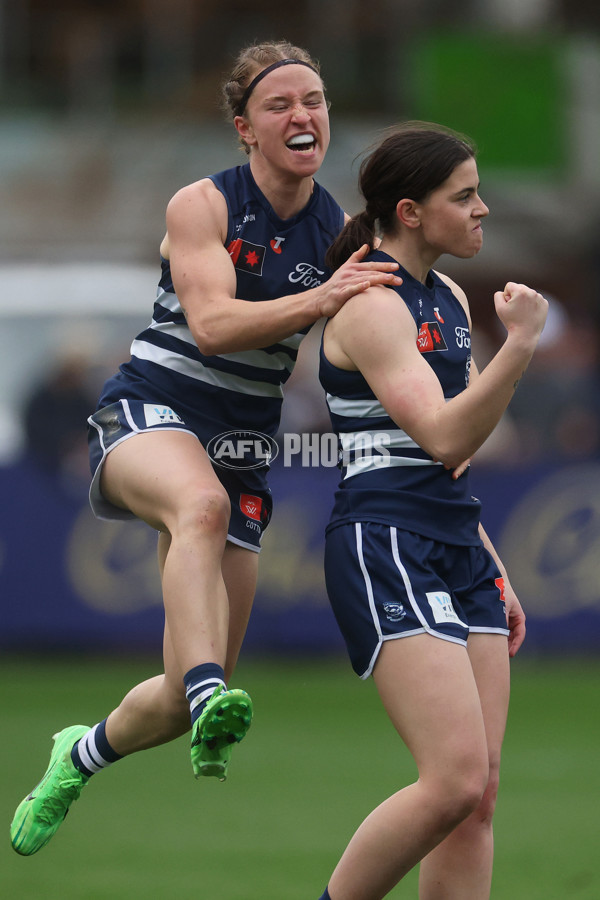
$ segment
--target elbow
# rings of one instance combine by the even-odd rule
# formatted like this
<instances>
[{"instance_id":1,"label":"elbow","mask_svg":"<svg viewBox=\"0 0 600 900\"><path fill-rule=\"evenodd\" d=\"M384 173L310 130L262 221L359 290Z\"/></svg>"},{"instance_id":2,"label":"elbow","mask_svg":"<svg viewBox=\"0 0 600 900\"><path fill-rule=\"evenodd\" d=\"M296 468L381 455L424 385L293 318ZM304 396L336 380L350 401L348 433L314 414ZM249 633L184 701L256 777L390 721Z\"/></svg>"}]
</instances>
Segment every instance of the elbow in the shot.
<instances>
[{"instance_id":1,"label":"elbow","mask_svg":"<svg viewBox=\"0 0 600 900\"><path fill-rule=\"evenodd\" d=\"M475 451L464 444L462 446L458 444L453 445L445 444L438 444L437 446L433 446L426 448L428 452L434 460L441 463L448 469L455 469L473 456Z\"/></svg>"},{"instance_id":2,"label":"elbow","mask_svg":"<svg viewBox=\"0 0 600 900\"><path fill-rule=\"evenodd\" d=\"M188 311L184 310L184 314L186 323L194 343L200 352L206 356L212 356L226 352L223 346L219 319L215 316L207 315L204 310L193 309Z\"/></svg>"},{"instance_id":3,"label":"elbow","mask_svg":"<svg viewBox=\"0 0 600 900\"><path fill-rule=\"evenodd\" d=\"M198 348L204 356L212 356L216 355L221 351L216 341L209 336L210 335L204 335L195 336L195 341Z\"/></svg>"},{"instance_id":4,"label":"elbow","mask_svg":"<svg viewBox=\"0 0 600 900\"><path fill-rule=\"evenodd\" d=\"M471 457L467 454L462 456L446 454L442 457L440 457L438 461L442 463L444 467L450 470L456 469L468 460Z\"/></svg>"},{"instance_id":5,"label":"elbow","mask_svg":"<svg viewBox=\"0 0 600 900\"><path fill-rule=\"evenodd\" d=\"M223 348L219 344L216 334L210 329L203 328L196 325L190 328L194 341L200 352L206 356L213 356L223 352Z\"/></svg>"}]
</instances>

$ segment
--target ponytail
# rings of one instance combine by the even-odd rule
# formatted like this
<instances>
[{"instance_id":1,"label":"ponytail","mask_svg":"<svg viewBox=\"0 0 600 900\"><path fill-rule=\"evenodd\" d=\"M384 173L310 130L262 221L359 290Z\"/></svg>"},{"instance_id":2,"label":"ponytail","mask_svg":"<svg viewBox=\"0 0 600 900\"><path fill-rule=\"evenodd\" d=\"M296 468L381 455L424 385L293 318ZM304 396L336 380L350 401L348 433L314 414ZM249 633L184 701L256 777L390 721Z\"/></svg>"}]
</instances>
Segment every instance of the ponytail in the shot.
<instances>
[{"instance_id":1,"label":"ponytail","mask_svg":"<svg viewBox=\"0 0 600 900\"><path fill-rule=\"evenodd\" d=\"M374 243L376 235L374 218L367 211L363 211L352 218L348 221L336 239L329 248L325 257L325 263L330 269L335 270L341 266L346 260L364 244L368 244L371 252L374 248Z\"/></svg>"}]
</instances>

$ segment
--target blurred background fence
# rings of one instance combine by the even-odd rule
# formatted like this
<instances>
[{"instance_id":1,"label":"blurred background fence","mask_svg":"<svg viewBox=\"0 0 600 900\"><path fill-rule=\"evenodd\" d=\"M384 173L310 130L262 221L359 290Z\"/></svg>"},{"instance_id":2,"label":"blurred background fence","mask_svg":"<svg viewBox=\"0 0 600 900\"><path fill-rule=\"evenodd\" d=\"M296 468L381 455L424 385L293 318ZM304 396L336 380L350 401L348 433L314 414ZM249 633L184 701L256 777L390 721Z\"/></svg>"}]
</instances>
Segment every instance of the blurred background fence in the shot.
<instances>
[{"instance_id":1,"label":"blurred background fence","mask_svg":"<svg viewBox=\"0 0 600 900\"><path fill-rule=\"evenodd\" d=\"M8 649L158 648L163 623L152 532L143 525L96 523L87 507L86 417L106 376L127 356L130 340L148 321L159 272L158 255L167 201L180 186L243 160L219 109L219 86L240 46L258 39L291 39L319 57L332 104L332 144L319 178L351 214L356 208L357 155L387 126L402 119L425 118L465 131L477 141L483 197L491 208L480 257L466 263L444 258L439 265L465 288L472 304L475 355L481 368L502 340L493 315L492 294L508 280L526 281L551 298L551 312L541 345L500 427L473 463L475 485L484 505L484 523L501 552L529 616L529 650L597 652L600 636L600 165L600 8L589 0L454 0L318 0L299 0L294 4L233 0L225 8L212 0L70 0L0 0L0 497L1 646ZM342 647L325 598L322 570L323 532L336 479L335 469L284 464L280 457L273 468L274 520L264 542L258 598L246 645L249 651L334 652ZM329 429L315 375L316 334L308 339L288 391L281 432L321 433Z\"/></svg>"}]
</instances>

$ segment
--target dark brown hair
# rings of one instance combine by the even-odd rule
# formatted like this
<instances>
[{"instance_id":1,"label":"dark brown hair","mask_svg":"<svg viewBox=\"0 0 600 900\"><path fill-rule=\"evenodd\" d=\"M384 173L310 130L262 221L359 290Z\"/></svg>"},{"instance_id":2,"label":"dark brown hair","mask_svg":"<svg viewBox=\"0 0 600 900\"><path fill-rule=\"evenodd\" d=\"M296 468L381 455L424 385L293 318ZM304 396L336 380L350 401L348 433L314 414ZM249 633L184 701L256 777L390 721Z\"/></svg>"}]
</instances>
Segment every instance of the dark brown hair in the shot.
<instances>
[{"instance_id":1,"label":"dark brown hair","mask_svg":"<svg viewBox=\"0 0 600 900\"><path fill-rule=\"evenodd\" d=\"M393 232L396 227L396 208L399 201L406 198L419 202L423 201L448 178L459 164L476 155L474 144L469 138L442 126L423 122L407 122L393 128L361 163L359 174L359 189L366 202L365 209L350 219L328 251L325 261L330 268L336 269L354 252L365 243L374 250L374 240L378 233L385 235Z\"/></svg>"}]
</instances>

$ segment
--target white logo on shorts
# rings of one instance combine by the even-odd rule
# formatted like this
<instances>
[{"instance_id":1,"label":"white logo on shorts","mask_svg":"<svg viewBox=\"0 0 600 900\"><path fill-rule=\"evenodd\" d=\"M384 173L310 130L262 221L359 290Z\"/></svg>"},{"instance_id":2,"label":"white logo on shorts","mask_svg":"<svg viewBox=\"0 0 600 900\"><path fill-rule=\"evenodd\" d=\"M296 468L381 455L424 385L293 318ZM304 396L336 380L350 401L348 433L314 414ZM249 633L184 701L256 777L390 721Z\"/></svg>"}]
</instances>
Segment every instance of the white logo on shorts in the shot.
<instances>
[{"instance_id":1,"label":"white logo on shorts","mask_svg":"<svg viewBox=\"0 0 600 900\"><path fill-rule=\"evenodd\" d=\"M462 626L468 628L466 624L460 620L454 608L449 594L445 592L427 592L426 595L434 616L435 624L457 624Z\"/></svg>"},{"instance_id":2,"label":"white logo on shorts","mask_svg":"<svg viewBox=\"0 0 600 900\"><path fill-rule=\"evenodd\" d=\"M143 408L147 427L151 426L172 423L184 423L180 416L171 409L167 407L145 403Z\"/></svg>"}]
</instances>

